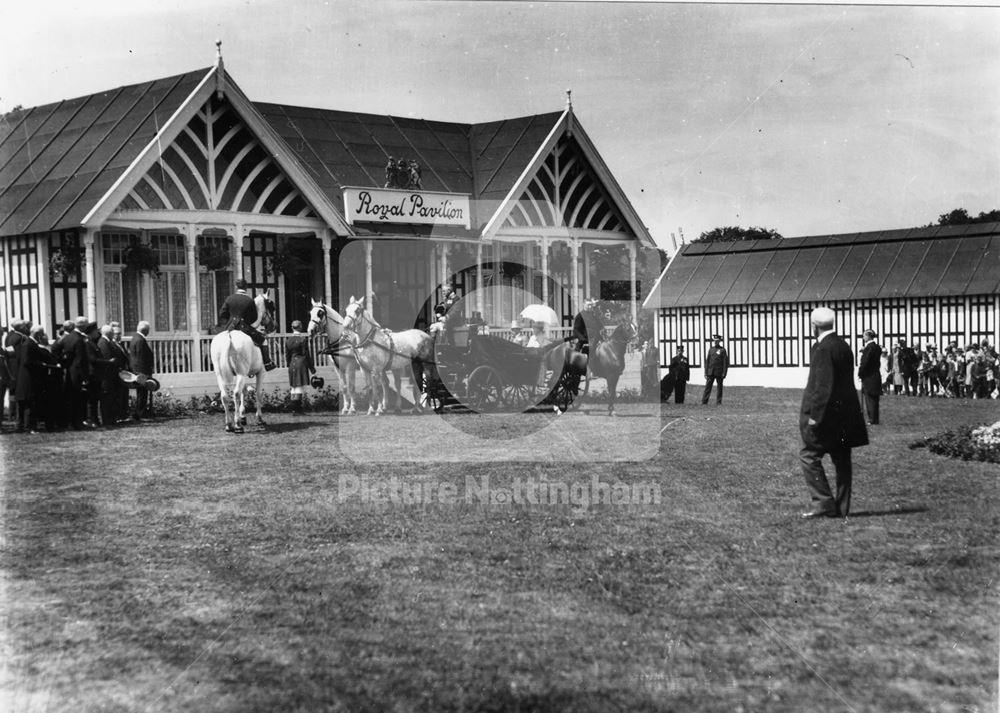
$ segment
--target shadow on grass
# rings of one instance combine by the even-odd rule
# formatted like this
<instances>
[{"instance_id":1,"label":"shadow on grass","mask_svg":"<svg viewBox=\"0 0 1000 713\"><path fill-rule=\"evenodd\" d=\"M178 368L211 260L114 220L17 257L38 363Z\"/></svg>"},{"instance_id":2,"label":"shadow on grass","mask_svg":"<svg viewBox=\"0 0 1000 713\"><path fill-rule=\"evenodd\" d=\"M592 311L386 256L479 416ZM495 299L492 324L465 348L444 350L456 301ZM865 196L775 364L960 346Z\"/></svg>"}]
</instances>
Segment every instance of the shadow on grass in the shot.
<instances>
[{"instance_id":1,"label":"shadow on grass","mask_svg":"<svg viewBox=\"0 0 1000 713\"><path fill-rule=\"evenodd\" d=\"M856 512L850 514L848 519L896 515L903 515L916 514L928 512L928 508L923 506L913 506L915 507L893 509L889 510L875 510Z\"/></svg>"},{"instance_id":2,"label":"shadow on grass","mask_svg":"<svg viewBox=\"0 0 1000 713\"><path fill-rule=\"evenodd\" d=\"M315 420L303 421L299 420L294 422L280 423L269 422L260 432L264 434L280 434L303 430L316 426L323 426L328 424L328 422Z\"/></svg>"}]
</instances>

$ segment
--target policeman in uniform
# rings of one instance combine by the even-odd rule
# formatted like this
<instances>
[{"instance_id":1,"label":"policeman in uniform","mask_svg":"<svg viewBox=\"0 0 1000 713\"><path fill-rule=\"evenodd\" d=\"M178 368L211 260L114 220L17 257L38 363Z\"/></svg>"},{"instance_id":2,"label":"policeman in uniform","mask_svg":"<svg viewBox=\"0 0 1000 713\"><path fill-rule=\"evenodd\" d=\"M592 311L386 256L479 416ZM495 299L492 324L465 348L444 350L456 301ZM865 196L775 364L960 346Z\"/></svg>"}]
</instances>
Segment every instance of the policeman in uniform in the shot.
<instances>
[{"instance_id":1,"label":"policeman in uniform","mask_svg":"<svg viewBox=\"0 0 1000 713\"><path fill-rule=\"evenodd\" d=\"M715 333L712 337L714 344L707 352L705 362L705 372L706 382L702 400L702 404L707 404L710 398L713 382L717 382L717 404L721 404L723 395L723 383L728 373L729 363L728 353L722 345L722 336Z\"/></svg>"},{"instance_id":2,"label":"policeman in uniform","mask_svg":"<svg viewBox=\"0 0 1000 713\"><path fill-rule=\"evenodd\" d=\"M229 331L238 330L247 334L260 349L265 370L270 371L277 367L271 360L264 334L253 328L259 316L255 302L247 293L247 283L242 277L236 280L236 292L225 300L220 312L220 323L225 323L225 329Z\"/></svg>"}]
</instances>

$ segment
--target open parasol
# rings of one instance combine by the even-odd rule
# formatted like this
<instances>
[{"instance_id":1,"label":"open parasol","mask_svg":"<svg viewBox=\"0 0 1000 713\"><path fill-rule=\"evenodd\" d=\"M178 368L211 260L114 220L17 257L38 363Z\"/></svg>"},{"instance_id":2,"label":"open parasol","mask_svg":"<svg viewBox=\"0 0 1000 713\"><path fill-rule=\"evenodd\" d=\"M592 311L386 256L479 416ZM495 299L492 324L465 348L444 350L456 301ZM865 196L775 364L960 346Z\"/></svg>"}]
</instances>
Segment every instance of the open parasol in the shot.
<instances>
[{"instance_id":1,"label":"open parasol","mask_svg":"<svg viewBox=\"0 0 1000 713\"><path fill-rule=\"evenodd\" d=\"M552 308L543 304L530 304L523 309L520 314L520 319L543 323L552 326L557 326L561 320Z\"/></svg>"}]
</instances>

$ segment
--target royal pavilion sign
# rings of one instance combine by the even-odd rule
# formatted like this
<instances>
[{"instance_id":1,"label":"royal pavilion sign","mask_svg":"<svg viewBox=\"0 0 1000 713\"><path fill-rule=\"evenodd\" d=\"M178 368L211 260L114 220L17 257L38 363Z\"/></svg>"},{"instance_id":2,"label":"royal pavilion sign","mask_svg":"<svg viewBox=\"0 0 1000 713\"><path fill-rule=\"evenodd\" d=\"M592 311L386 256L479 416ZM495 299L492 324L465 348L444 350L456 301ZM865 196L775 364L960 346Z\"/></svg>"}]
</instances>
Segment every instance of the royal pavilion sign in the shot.
<instances>
[{"instance_id":1,"label":"royal pavilion sign","mask_svg":"<svg viewBox=\"0 0 1000 713\"><path fill-rule=\"evenodd\" d=\"M468 194L445 193L395 189L344 187L343 192L347 223L422 224L471 227L470 216L470 199Z\"/></svg>"}]
</instances>

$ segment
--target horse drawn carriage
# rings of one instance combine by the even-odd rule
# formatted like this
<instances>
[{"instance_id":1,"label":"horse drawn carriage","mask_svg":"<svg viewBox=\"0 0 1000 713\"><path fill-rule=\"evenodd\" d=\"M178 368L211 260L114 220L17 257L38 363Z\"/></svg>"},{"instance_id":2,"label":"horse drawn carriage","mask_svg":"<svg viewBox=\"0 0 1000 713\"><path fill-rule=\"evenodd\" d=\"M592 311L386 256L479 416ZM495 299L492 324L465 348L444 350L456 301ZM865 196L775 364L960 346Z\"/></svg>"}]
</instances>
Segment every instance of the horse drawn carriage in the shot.
<instances>
[{"instance_id":1,"label":"horse drawn carriage","mask_svg":"<svg viewBox=\"0 0 1000 713\"><path fill-rule=\"evenodd\" d=\"M424 391L426 399L437 413L447 409L467 409L478 412L526 411L538 408L552 409L562 412L579 405L580 389L588 384L585 356L574 350L566 343L558 342L539 348L522 346L506 339L486 334L476 327L462 327L435 341L433 364L424 365Z\"/></svg>"}]
</instances>

